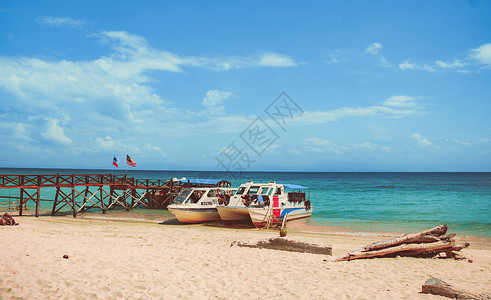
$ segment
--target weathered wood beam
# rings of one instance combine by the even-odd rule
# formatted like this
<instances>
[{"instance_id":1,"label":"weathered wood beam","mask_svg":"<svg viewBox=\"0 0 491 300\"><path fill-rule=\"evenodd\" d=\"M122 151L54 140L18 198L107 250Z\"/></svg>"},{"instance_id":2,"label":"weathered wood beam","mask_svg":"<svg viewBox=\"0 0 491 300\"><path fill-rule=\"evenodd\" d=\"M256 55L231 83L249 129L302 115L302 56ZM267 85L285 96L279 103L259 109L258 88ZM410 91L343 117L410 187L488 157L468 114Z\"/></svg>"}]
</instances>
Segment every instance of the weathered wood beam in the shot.
<instances>
[{"instance_id":1,"label":"weathered wood beam","mask_svg":"<svg viewBox=\"0 0 491 300\"><path fill-rule=\"evenodd\" d=\"M303 252L308 253L328 255L332 255L332 246L328 245L321 245L294 240L289 238L281 237L274 237L267 240L261 240L253 242L249 241L235 241L231 243L231 247L234 246L255 248L259 248L279 250L297 252Z\"/></svg>"},{"instance_id":2,"label":"weathered wood beam","mask_svg":"<svg viewBox=\"0 0 491 300\"><path fill-rule=\"evenodd\" d=\"M435 256L439 253L453 251L458 251L469 246L468 242L461 245L456 245L451 241L439 241L425 244L405 244L387 248L378 250L368 251L364 250L364 249L352 252L345 255L334 258L330 261L348 261L356 259L368 258L383 257L408 256L413 257L430 257Z\"/></svg>"},{"instance_id":3,"label":"weathered wood beam","mask_svg":"<svg viewBox=\"0 0 491 300\"><path fill-rule=\"evenodd\" d=\"M448 226L446 225L440 225L436 227L429 230L424 231L414 234L408 234L389 240L381 241L373 243L364 247L364 251L369 251L376 250L399 245L407 243L418 243L435 242L441 239L436 238L443 235L447 232Z\"/></svg>"},{"instance_id":4,"label":"weathered wood beam","mask_svg":"<svg viewBox=\"0 0 491 300\"><path fill-rule=\"evenodd\" d=\"M422 287L422 293L426 294L430 294L442 296L454 299L491 299L491 295L483 293L472 292L456 287L445 282L437 278L430 277L425 283Z\"/></svg>"}]
</instances>

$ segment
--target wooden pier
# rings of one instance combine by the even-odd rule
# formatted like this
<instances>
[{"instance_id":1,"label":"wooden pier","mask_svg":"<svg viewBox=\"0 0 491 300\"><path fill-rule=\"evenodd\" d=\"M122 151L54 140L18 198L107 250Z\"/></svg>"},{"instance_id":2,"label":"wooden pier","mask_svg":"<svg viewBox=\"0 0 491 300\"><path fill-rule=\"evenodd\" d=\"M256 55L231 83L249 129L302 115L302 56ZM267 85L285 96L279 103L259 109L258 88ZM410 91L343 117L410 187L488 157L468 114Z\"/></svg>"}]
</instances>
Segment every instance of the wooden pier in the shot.
<instances>
[{"instance_id":1,"label":"wooden pier","mask_svg":"<svg viewBox=\"0 0 491 300\"><path fill-rule=\"evenodd\" d=\"M7 201L1 202L19 210L19 216L23 215L27 203L31 201L35 203L35 217L39 216L40 201L52 201L51 216L68 206L76 218L78 213L93 209L99 209L104 213L108 210L119 206L124 208L128 211L138 206L154 209L165 209L179 192L183 188L194 183L171 180L147 179L137 179L123 175L104 174L64 175L58 174L54 175L0 175L0 190L5 189L19 190L19 196L10 196L0 195L0 199L7 199ZM55 190L54 199L43 199L40 192L50 188ZM221 184L228 183L220 181Z\"/></svg>"}]
</instances>

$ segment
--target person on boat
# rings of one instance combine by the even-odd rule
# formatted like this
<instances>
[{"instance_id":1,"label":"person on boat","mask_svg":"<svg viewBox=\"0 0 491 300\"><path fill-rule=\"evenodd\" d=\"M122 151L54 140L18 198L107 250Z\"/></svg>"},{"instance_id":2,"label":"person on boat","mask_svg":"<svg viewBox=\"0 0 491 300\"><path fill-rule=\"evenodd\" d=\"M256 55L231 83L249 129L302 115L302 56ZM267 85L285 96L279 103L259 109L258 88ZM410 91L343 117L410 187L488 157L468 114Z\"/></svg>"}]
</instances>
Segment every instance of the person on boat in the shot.
<instances>
[{"instance_id":1,"label":"person on boat","mask_svg":"<svg viewBox=\"0 0 491 300\"><path fill-rule=\"evenodd\" d=\"M259 206L263 206L263 197L262 195L258 195L257 198L257 202Z\"/></svg>"},{"instance_id":2,"label":"person on boat","mask_svg":"<svg viewBox=\"0 0 491 300\"><path fill-rule=\"evenodd\" d=\"M223 205L225 201L225 195L221 194L219 190L218 190L216 195L219 205Z\"/></svg>"},{"instance_id":3,"label":"person on boat","mask_svg":"<svg viewBox=\"0 0 491 300\"><path fill-rule=\"evenodd\" d=\"M242 201L244 204L244 205L248 207L250 205L251 201L251 196L248 194L243 195L241 196L242 200Z\"/></svg>"},{"instance_id":4,"label":"person on boat","mask_svg":"<svg viewBox=\"0 0 491 300\"><path fill-rule=\"evenodd\" d=\"M192 193L190 197L190 199L191 199L193 203L197 203L199 201L200 197L200 196L197 191L196 191Z\"/></svg>"}]
</instances>

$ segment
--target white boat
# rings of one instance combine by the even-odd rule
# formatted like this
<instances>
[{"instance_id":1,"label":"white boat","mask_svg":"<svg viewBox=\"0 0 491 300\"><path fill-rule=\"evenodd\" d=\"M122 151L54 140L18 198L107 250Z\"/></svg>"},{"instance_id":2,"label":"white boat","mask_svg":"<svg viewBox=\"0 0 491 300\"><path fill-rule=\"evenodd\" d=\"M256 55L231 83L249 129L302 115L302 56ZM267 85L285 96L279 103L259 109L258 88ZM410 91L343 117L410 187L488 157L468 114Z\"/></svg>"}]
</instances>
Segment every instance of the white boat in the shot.
<instances>
[{"instance_id":1,"label":"white boat","mask_svg":"<svg viewBox=\"0 0 491 300\"><path fill-rule=\"evenodd\" d=\"M310 189L304 186L292 184L279 184L271 182L274 186L272 191L268 191L266 195L256 195L248 208L250 217L255 227L262 228L266 226L269 221L269 225L280 224L286 217L286 221L308 217L311 217L313 209L310 203ZM264 198L261 200L258 198Z\"/></svg>"},{"instance_id":2,"label":"white boat","mask_svg":"<svg viewBox=\"0 0 491 300\"><path fill-rule=\"evenodd\" d=\"M167 207L170 212L182 223L201 223L206 222L219 221L220 217L217 211L217 206L220 202L225 201L231 196L236 189L217 187L209 187L205 188L183 188L173 201L174 203Z\"/></svg>"},{"instance_id":3,"label":"white boat","mask_svg":"<svg viewBox=\"0 0 491 300\"><path fill-rule=\"evenodd\" d=\"M292 184L282 184L271 181L267 183L255 183L248 180L245 184L241 185L235 195L231 197L229 205L220 205L216 208L222 220L227 222L250 220L256 227L260 228L264 227L267 223L273 224L282 222L286 215L288 220L298 219L311 216L313 209L310 203L310 189L304 186Z\"/></svg>"},{"instance_id":4,"label":"white boat","mask_svg":"<svg viewBox=\"0 0 491 300\"><path fill-rule=\"evenodd\" d=\"M258 192L259 186L258 184L254 184L253 181L248 181L244 184L240 185L237 191L230 199L229 203L225 203L217 206L218 212L222 221L227 222L238 222L251 221L248 208L244 203L242 196L246 195L250 193L255 194Z\"/></svg>"}]
</instances>

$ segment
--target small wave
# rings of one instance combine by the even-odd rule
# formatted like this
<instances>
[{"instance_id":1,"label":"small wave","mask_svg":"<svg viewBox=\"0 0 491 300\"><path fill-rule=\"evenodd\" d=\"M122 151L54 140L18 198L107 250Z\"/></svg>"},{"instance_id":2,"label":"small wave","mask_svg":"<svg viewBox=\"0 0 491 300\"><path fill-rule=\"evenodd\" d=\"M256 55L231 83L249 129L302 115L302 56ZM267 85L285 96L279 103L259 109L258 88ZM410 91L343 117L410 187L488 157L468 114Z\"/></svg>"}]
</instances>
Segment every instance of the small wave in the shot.
<instances>
[{"instance_id":1,"label":"small wave","mask_svg":"<svg viewBox=\"0 0 491 300\"><path fill-rule=\"evenodd\" d=\"M381 186L377 186L374 188L383 189L395 189L399 188L398 186L394 185L379 185Z\"/></svg>"}]
</instances>

